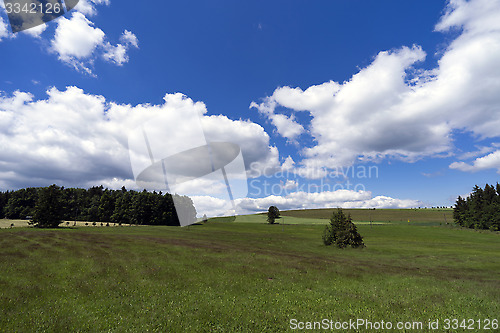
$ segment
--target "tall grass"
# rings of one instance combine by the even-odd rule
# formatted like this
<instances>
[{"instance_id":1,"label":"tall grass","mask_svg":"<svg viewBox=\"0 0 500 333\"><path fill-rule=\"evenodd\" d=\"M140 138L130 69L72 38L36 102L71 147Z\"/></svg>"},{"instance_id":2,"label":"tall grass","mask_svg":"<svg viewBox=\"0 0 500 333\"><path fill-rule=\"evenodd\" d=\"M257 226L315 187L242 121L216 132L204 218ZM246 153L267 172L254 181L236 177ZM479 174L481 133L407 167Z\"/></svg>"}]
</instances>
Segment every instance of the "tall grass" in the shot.
<instances>
[{"instance_id":1,"label":"tall grass","mask_svg":"<svg viewBox=\"0 0 500 333\"><path fill-rule=\"evenodd\" d=\"M473 319L498 318L500 293L500 250L499 235L451 228L407 225L359 225L358 229L364 237L366 248L341 250L323 246L321 240L322 225L269 225L254 223L211 223L187 228L165 227L70 228L58 230L0 229L0 331L12 332L45 331L49 332L96 331L240 332L287 331L292 318L300 321L365 319L375 321L424 321L449 318Z\"/></svg>"}]
</instances>

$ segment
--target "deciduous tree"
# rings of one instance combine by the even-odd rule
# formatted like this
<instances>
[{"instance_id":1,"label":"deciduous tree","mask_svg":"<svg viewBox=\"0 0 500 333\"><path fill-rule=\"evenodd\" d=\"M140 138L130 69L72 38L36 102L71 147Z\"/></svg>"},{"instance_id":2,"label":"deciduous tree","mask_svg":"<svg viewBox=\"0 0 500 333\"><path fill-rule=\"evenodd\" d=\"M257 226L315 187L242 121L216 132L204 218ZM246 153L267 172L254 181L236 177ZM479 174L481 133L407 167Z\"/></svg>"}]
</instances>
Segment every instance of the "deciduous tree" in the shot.
<instances>
[{"instance_id":1,"label":"deciduous tree","mask_svg":"<svg viewBox=\"0 0 500 333\"><path fill-rule=\"evenodd\" d=\"M280 213L278 208L275 206L270 206L268 210L267 216L267 220L269 224L274 224L276 219L280 217Z\"/></svg>"}]
</instances>

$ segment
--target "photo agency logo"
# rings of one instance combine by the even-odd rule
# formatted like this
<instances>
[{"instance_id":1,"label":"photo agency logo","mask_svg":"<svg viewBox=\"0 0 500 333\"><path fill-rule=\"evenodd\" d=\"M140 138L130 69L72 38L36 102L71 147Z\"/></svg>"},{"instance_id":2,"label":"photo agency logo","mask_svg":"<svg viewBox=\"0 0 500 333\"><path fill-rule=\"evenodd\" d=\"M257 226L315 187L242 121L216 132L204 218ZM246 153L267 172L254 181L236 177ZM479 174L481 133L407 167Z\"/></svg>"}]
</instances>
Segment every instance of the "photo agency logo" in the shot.
<instances>
[{"instance_id":1,"label":"photo agency logo","mask_svg":"<svg viewBox=\"0 0 500 333\"><path fill-rule=\"evenodd\" d=\"M196 222L191 210L186 207L186 196L190 197L201 196L216 203L218 211L224 216L236 218L237 210L234 199L247 197L248 191L246 172L240 146L230 142L214 142L207 138L201 124L200 115L196 110L183 110L183 121L173 120L170 112L165 112L142 124L129 134L128 140L131 165L136 183L141 189L161 191L171 193L179 220L181 226L186 226ZM196 204L194 199L195 208L199 216L204 214Z\"/></svg>"},{"instance_id":2,"label":"photo agency logo","mask_svg":"<svg viewBox=\"0 0 500 333\"><path fill-rule=\"evenodd\" d=\"M3 0L12 31L14 33L29 29L53 20L63 15L73 9L78 4L79 0L65 0L64 3L60 0Z\"/></svg>"}]
</instances>

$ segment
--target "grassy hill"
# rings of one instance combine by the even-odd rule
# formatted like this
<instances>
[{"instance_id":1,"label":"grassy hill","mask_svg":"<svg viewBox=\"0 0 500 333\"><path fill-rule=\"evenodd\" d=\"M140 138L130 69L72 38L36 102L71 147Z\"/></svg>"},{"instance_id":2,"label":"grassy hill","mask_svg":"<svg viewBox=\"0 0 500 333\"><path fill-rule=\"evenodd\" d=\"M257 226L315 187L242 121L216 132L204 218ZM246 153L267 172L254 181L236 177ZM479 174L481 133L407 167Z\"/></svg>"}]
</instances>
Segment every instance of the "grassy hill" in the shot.
<instances>
[{"instance_id":1,"label":"grassy hill","mask_svg":"<svg viewBox=\"0 0 500 333\"><path fill-rule=\"evenodd\" d=\"M440 223L453 222L453 209L343 209L345 214L351 214L353 221L362 222L382 222L387 223L408 222L409 219L411 223ZM329 219L335 209L312 209L310 210L294 210L281 212L281 216L286 216L302 218L323 219Z\"/></svg>"},{"instance_id":2,"label":"grassy hill","mask_svg":"<svg viewBox=\"0 0 500 333\"><path fill-rule=\"evenodd\" d=\"M188 228L168 227L85 227L44 230L17 228L0 230L0 331L100 331L123 332L127 331L190 332L282 332L290 329L290 320L309 321L328 319L340 321L361 319L396 323L406 321L427 323L430 319L443 321L448 318L498 319L500 292L500 234L439 226L398 223L371 225L359 224L358 229L364 238L367 248L341 250L321 244L322 225L309 224L310 218L302 218L302 224L270 225L240 221L236 223L213 222Z\"/></svg>"},{"instance_id":3,"label":"grassy hill","mask_svg":"<svg viewBox=\"0 0 500 333\"><path fill-rule=\"evenodd\" d=\"M351 214L352 220L358 224L388 224L433 225L448 224L453 224L453 209L352 209L343 209L345 214ZM289 224L326 224L336 209L312 209L310 210L300 210L280 211L282 219L277 219L275 222ZM238 216L235 222L267 223L267 217L266 213ZM213 219L219 221L224 221L226 218Z\"/></svg>"}]
</instances>

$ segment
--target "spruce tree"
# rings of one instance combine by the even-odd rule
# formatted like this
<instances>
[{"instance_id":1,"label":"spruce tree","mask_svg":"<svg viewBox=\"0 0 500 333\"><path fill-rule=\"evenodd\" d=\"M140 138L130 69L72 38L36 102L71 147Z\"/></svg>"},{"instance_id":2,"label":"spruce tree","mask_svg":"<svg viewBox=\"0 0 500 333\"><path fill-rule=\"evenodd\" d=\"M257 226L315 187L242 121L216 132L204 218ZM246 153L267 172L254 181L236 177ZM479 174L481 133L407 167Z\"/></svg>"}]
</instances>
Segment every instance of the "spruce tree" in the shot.
<instances>
[{"instance_id":1,"label":"spruce tree","mask_svg":"<svg viewBox=\"0 0 500 333\"><path fill-rule=\"evenodd\" d=\"M326 226L323 235L323 244L328 245L335 244L339 248L343 248L350 246L354 248L361 247L365 247L362 236L358 233L356 225L352 221L350 214L346 216L340 208L335 212L334 211L330 220L330 224Z\"/></svg>"},{"instance_id":2,"label":"spruce tree","mask_svg":"<svg viewBox=\"0 0 500 333\"><path fill-rule=\"evenodd\" d=\"M38 199L36 203L32 222L35 227L44 228L57 228L62 221L63 206L61 202L61 188L55 185L48 186L50 187L42 188L39 192Z\"/></svg>"}]
</instances>

